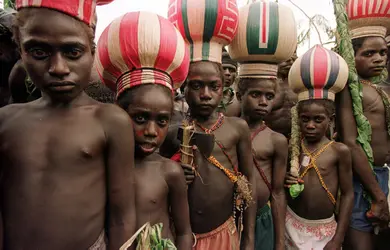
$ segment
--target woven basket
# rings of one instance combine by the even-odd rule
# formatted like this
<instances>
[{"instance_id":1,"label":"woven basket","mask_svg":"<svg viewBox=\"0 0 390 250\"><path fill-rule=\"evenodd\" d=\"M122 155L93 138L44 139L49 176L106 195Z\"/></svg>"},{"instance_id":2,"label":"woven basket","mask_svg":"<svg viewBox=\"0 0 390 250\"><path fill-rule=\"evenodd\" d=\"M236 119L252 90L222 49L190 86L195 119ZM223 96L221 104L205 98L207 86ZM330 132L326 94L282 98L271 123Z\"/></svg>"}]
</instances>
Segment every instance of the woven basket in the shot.
<instances>
[{"instance_id":1,"label":"woven basket","mask_svg":"<svg viewBox=\"0 0 390 250\"><path fill-rule=\"evenodd\" d=\"M191 62L202 61L211 61L221 63L222 51L223 46L228 45L232 40L236 34L238 23L238 10L236 0L170 0L168 12L168 18L178 29L186 41L190 46L190 56Z\"/></svg>"},{"instance_id":2,"label":"woven basket","mask_svg":"<svg viewBox=\"0 0 390 250\"><path fill-rule=\"evenodd\" d=\"M298 100L300 101L310 99L326 99L334 101L336 93L340 92L346 85L348 78L348 67L344 59L336 53L325 48L319 45L316 45L295 61L290 70L288 78L290 87L294 92L298 94Z\"/></svg>"},{"instance_id":3,"label":"woven basket","mask_svg":"<svg viewBox=\"0 0 390 250\"><path fill-rule=\"evenodd\" d=\"M284 5L273 2L265 2L259 1L247 5L240 8L239 13L240 18L238 31L236 36L228 48L230 54L233 60L243 63L264 63L250 66L240 69L240 76L247 74L251 74L252 70L247 71L247 69L253 69L257 68L261 70L260 74L271 74L276 76L277 70L277 64L290 58L293 54L297 45L297 29L293 13L290 8Z\"/></svg>"},{"instance_id":4,"label":"woven basket","mask_svg":"<svg viewBox=\"0 0 390 250\"><path fill-rule=\"evenodd\" d=\"M100 38L97 46L96 59L95 61L98 73L106 85L111 89L117 92L118 97L125 89L144 84L158 84L163 85L171 89L175 89L179 88L186 78L188 73L189 63L189 52L188 47L177 29L166 19L153 13L145 12L130 12L116 19L105 29Z\"/></svg>"},{"instance_id":5,"label":"woven basket","mask_svg":"<svg viewBox=\"0 0 390 250\"><path fill-rule=\"evenodd\" d=\"M349 26L351 33L352 38L355 38L369 36L380 36L385 37L387 30L390 30L390 1L384 0L349 0L346 8L349 20Z\"/></svg>"}]
</instances>

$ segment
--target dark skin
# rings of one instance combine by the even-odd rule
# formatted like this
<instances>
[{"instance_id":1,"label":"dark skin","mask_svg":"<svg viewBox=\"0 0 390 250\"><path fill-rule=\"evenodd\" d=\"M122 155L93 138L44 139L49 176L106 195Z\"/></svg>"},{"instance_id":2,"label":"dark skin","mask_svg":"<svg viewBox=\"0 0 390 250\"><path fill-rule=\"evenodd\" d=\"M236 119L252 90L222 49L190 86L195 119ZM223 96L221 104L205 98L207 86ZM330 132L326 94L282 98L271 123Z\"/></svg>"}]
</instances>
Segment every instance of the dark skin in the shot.
<instances>
[{"instance_id":1,"label":"dark skin","mask_svg":"<svg viewBox=\"0 0 390 250\"><path fill-rule=\"evenodd\" d=\"M234 83L236 76L237 71L237 67L231 64L226 64L222 64L224 75L224 87L231 87ZM233 115L232 114L232 108L229 106L233 105L234 101L236 98L234 95L232 100L231 92L230 91L226 91L223 95L223 99L222 99L224 103L228 104L226 107L226 111L222 110L223 113L228 116L235 116Z\"/></svg>"},{"instance_id":2,"label":"dark skin","mask_svg":"<svg viewBox=\"0 0 390 250\"><path fill-rule=\"evenodd\" d=\"M336 233L330 242L325 246L324 250L336 249L340 249L347 231L352 210L353 204L353 193L352 176L351 155L347 146L341 143L336 142L331 145L317 158L316 163L319 170L327 187L334 197L336 198L339 187L341 192L340 203L340 209ZM289 173L286 178L286 187L289 188L292 184L304 183L305 187L303 191L297 198L293 199L288 195L288 205L297 215L303 218L311 220L316 220L328 218L333 215L335 208L321 184L315 171L312 169L301 179ZM308 151L312 152L320 148L329 142L326 133L331 123L333 117L326 113L324 106L313 103L304 105L299 113L299 118L300 126L305 145ZM299 173L301 173L306 169L302 166ZM300 163L304 155L301 153Z\"/></svg>"},{"instance_id":3,"label":"dark skin","mask_svg":"<svg viewBox=\"0 0 390 250\"><path fill-rule=\"evenodd\" d=\"M237 71L237 67L233 65L229 64L222 64L222 65L224 72L224 87L229 87L234 83L236 76Z\"/></svg>"},{"instance_id":4,"label":"dark skin","mask_svg":"<svg viewBox=\"0 0 390 250\"><path fill-rule=\"evenodd\" d=\"M204 157L196 157L197 170L202 178L195 178L188 190L189 198L191 225L194 233L204 233L209 232L215 229L226 221L232 216L233 208L233 199L234 185L222 171L209 163ZM190 65L190 68L185 91L185 96L191 111L191 119L196 120L198 124L206 128L210 128L218 120L218 115L216 109L222 97L222 93L223 85L219 70L216 65L210 62L197 62ZM255 182L251 154L251 148L249 134L249 129L246 123L242 119L225 117L225 121L221 127L214 131L215 138L224 145L233 162L238 164L239 171L247 177L252 186L255 186ZM254 249L254 226L257 206L253 203L244 213L244 228L241 245L245 249ZM233 167L216 143L212 155L226 168L233 171ZM256 194L256 190L254 189L252 194L255 200ZM201 131L197 125L197 130Z\"/></svg>"},{"instance_id":5,"label":"dark skin","mask_svg":"<svg viewBox=\"0 0 390 250\"><path fill-rule=\"evenodd\" d=\"M293 92L289 86L288 81L288 74L290 69L292 65L296 59L296 52L289 60L288 60L279 64L278 73L278 81L275 99L274 98L272 112L265 118L268 126L273 130L278 133L282 133L285 137L289 138L291 131L291 108L296 104L297 100L297 95Z\"/></svg>"},{"instance_id":6,"label":"dark skin","mask_svg":"<svg viewBox=\"0 0 390 250\"><path fill-rule=\"evenodd\" d=\"M369 193L373 199L371 209L373 216L372 220L374 224L380 224L384 227L388 224L389 218L389 209L386 196L380 188L372 171L365 154L360 144L356 141L357 135L357 130L354 116L352 112L352 102L348 87L345 87L338 97L339 108L338 113L341 139L349 148L351 152L354 173L360 180L364 187ZM363 84L363 111L365 116L371 124L372 136L370 145L373 151L374 161L374 166L382 166L386 163L389 156L390 141L387 132L387 127L385 119L385 109L381 98L374 88ZM387 48L384 39L380 37L370 37L365 40L360 49L355 52L355 59L357 72L360 77L367 80L372 77L380 75L380 68L385 67L387 56ZM350 228L348 233L349 243L352 249L373 249L373 235Z\"/></svg>"},{"instance_id":7,"label":"dark skin","mask_svg":"<svg viewBox=\"0 0 390 250\"><path fill-rule=\"evenodd\" d=\"M142 227L147 221L153 225L159 223L163 223L162 237L171 239L174 243L175 241L169 226L171 215L175 227L176 245L178 249L191 249L193 243L192 233L190 223L186 184L183 170L179 164L163 157L154 152L162 143L167 135L169 122L172 114L173 104L172 96L168 88L161 86L145 85L129 91L137 91L127 109L127 111L132 120L134 130L136 150L135 158L136 170L135 174L136 178L136 191L137 228Z\"/></svg>"},{"instance_id":8,"label":"dark skin","mask_svg":"<svg viewBox=\"0 0 390 250\"><path fill-rule=\"evenodd\" d=\"M109 249L117 249L135 233L135 208L133 183L134 151L133 131L128 115L119 108L113 105L97 103L81 91L88 82L93 61L90 42L82 27L82 23L67 15L48 9L35 8L32 12L27 21L20 30L20 43L22 59L31 78L43 94L42 98L26 104L10 105L0 110L0 162L2 175L1 194L1 211L3 222L3 249L28 249L32 247L39 249L87 249L93 244L104 229L108 231Z\"/></svg>"},{"instance_id":9,"label":"dark skin","mask_svg":"<svg viewBox=\"0 0 390 250\"><path fill-rule=\"evenodd\" d=\"M262 208L271 199L271 207L275 228L275 250L284 249L284 234L286 206L286 198L283 185L286 173L288 148L286 137L267 128L262 131L253 139L252 143L255 154L255 159L264 172L268 180L272 185L272 194L257 169L254 170L256 186L257 207ZM266 79L251 79L244 94L238 93L237 97L242 103L244 119L246 120L252 133L254 133L262 124L265 117L271 112L273 102L275 95L275 81Z\"/></svg>"},{"instance_id":10,"label":"dark skin","mask_svg":"<svg viewBox=\"0 0 390 250\"><path fill-rule=\"evenodd\" d=\"M8 85L8 78L13 67L19 57L18 52L17 54L16 44L12 42L11 37L9 36L0 36L0 108L8 104L10 96L10 91Z\"/></svg>"}]
</instances>

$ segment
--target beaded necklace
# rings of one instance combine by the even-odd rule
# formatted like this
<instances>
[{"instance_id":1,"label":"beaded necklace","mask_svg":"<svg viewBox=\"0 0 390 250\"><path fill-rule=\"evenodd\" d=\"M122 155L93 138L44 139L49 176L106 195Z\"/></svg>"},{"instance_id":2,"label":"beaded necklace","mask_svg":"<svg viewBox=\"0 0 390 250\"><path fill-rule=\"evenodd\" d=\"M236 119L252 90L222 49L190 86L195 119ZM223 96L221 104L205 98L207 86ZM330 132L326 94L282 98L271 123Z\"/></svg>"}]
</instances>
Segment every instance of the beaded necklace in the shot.
<instances>
[{"instance_id":1,"label":"beaded necklace","mask_svg":"<svg viewBox=\"0 0 390 250\"><path fill-rule=\"evenodd\" d=\"M218 113L218 118L216 122L214 123L210 129L208 129L204 127L197 122L196 123L197 126L207 134L211 134L212 133L216 130L220 128L224 122L225 117L222 113Z\"/></svg>"},{"instance_id":2,"label":"beaded necklace","mask_svg":"<svg viewBox=\"0 0 390 250\"><path fill-rule=\"evenodd\" d=\"M314 149L315 154L310 153L306 147L305 146L302 139L301 145L303 152L309 159L308 164L306 168L302 174L300 174L300 178L302 178L306 175L309 170L313 168L316 172L321 184L321 185L327 193L327 194L333 205L337 204L336 203L336 200L333 195L329 190L326 185L320 172L317 166L316 161L321 154L332 144L335 142L331 141L320 148L315 150Z\"/></svg>"},{"instance_id":3,"label":"beaded necklace","mask_svg":"<svg viewBox=\"0 0 390 250\"><path fill-rule=\"evenodd\" d=\"M227 158L230 164L233 166L234 172L227 169L213 156L208 157L207 160L214 166L221 170L228 177L231 182L235 184L234 200L233 209L233 217L236 218L236 210L240 211L239 224L242 228L243 214L243 210L247 208L253 201L251 194L251 189L250 189L248 180L238 170L237 164L234 164L226 149L221 142L215 140L215 142ZM222 113L218 113L218 118L215 124L209 129L206 128L196 122L195 123L198 127L206 133L211 134L222 126L224 122L225 117ZM241 235L241 230L239 230L239 231Z\"/></svg>"}]
</instances>

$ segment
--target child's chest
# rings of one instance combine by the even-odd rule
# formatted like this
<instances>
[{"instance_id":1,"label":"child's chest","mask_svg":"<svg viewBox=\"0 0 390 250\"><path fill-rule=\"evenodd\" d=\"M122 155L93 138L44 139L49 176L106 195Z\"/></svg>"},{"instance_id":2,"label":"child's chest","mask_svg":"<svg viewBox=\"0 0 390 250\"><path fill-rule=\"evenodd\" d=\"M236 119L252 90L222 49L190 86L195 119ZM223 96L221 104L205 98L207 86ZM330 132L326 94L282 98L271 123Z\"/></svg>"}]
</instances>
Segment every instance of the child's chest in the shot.
<instances>
[{"instance_id":1,"label":"child's chest","mask_svg":"<svg viewBox=\"0 0 390 250\"><path fill-rule=\"evenodd\" d=\"M365 115L376 114L374 113L384 114L384 110L385 112L383 101L381 97L378 93L373 87L365 85L363 85L363 91L362 89L363 95L363 99L362 97L363 103L363 110Z\"/></svg>"},{"instance_id":2,"label":"child's chest","mask_svg":"<svg viewBox=\"0 0 390 250\"><path fill-rule=\"evenodd\" d=\"M338 164L337 157L332 150L329 150L324 152L320 155L316 157L304 154L301 154L300 159L300 176L304 181L306 185L312 183L317 183L322 181L326 181L335 177L337 177L337 166Z\"/></svg>"},{"instance_id":3,"label":"child's chest","mask_svg":"<svg viewBox=\"0 0 390 250\"><path fill-rule=\"evenodd\" d=\"M141 211L144 213L152 212L159 208L163 205L166 204L169 193L169 188L167 183L166 183L163 171L157 168L149 167L136 168L135 175L136 201L137 211Z\"/></svg>"}]
</instances>

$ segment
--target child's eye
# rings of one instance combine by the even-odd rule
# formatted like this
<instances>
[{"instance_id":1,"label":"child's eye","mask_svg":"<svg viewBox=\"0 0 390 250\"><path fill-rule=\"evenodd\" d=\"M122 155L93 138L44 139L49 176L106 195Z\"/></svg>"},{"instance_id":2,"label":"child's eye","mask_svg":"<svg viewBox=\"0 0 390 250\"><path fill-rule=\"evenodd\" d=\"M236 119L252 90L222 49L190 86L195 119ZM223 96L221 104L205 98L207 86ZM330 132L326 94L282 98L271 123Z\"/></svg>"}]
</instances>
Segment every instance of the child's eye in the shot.
<instances>
[{"instance_id":1,"label":"child's eye","mask_svg":"<svg viewBox=\"0 0 390 250\"><path fill-rule=\"evenodd\" d=\"M140 124L145 122L146 120L146 118L142 115L135 115L133 118L135 122Z\"/></svg>"},{"instance_id":2,"label":"child's eye","mask_svg":"<svg viewBox=\"0 0 390 250\"><path fill-rule=\"evenodd\" d=\"M48 53L42 49L37 48L33 48L28 51L31 55L31 56L35 58L35 59L42 60L48 57L49 55L49 53Z\"/></svg>"},{"instance_id":3,"label":"child's eye","mask_svg":"<svg viewBox=\"0 0 390 250\"><path fill-rule=\"evenodd\" d=\"M82 51L78 49L74 49L70 50L64 53L66 57L67 56L69 58L73 59L77 59L81 57L82 55Z\"/></svg>"},{"instance_id":4,"label":"child's eye","mask_svg":"<svg viewBox=\"0 0 390 250\"><path fill-rule=\"evenodd\" d=\"M169 120L165 118L161 118L163 119L159 119L158 122L159 126L164 127L168 125Z\"/></svg>"},{"instance_id":5,"label":"child's eye","mask_svg":"<svg viewBox=\"0 0 390 250\"><path fill-rule=\"evenodd\" d=\"M191 83L190 85L192 89L197 90L199 90L201 86L200 83Z\"/></svg>"},{"instance_id":6,"label":"child's eye","mask_svg":"<svg viewBox=\"0 0 390 250\"><path fill-rule=\"evenodd\" d=\"M268 100L270 100L274 99L274 95L272 94L268 94L267 97Z\"/></svg>"},{"instance_id":7,"label":"child's eye","mask_svg":"<svg viewBox=\"0 0 390 250\"><path fill-rule=\"evenodd\" d=\"M212 85L211 88L214 92L215 91L219 90L220 86L221 85L216 84L214 85Z\"/></svg>"}]
</instances>

